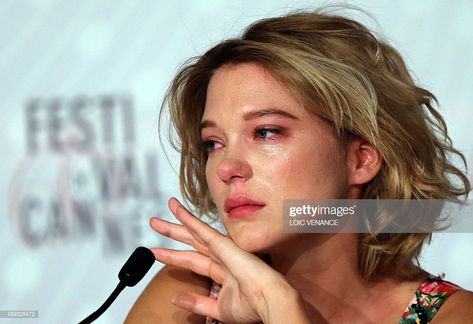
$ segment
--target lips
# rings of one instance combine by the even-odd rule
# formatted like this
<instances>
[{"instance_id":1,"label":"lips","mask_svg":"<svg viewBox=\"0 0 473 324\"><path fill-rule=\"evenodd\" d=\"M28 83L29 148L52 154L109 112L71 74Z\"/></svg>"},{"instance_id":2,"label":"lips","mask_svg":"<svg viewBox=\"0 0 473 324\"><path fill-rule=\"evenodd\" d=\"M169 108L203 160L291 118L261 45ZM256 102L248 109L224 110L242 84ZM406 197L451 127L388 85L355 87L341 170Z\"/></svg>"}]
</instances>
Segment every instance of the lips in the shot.
<instances>
[{"instance_id":1,"label":"lips","mask_svg":"<svg viewBox=\"0 0 473 324\"><path fill-rule=\"evenodd\" d=\"M248 216L253 213L263 208L265 204L250 197L241 194L229 197L225 202L224 207L224 211L228 214L230 218L242 218Z\"/></svg>"}]
</instances>

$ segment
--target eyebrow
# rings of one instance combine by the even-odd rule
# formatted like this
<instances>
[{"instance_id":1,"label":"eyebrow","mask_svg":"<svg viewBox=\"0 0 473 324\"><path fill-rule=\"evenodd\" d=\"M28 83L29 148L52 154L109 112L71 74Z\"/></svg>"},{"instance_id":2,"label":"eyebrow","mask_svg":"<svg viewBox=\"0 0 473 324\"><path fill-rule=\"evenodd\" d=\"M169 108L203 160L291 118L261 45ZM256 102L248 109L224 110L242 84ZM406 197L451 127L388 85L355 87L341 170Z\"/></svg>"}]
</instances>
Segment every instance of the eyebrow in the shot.
<instances>
[{"instance_id":1,"label":"eyebrow","mask_svg":"<svg viewBox=\"0 0 473 324\"><path fill-rule=\"evenodd\" d=\"M286 112L286 111L275 108L267 108L269 109L255 110L247 112L243 115L243 119L246 121L258 118L265 116L278 116L295 120L298 120L299 118L290 113ZM210 120L205 120L200 123L199 130L210 127L216 127L216 123L214 121Z\"/></svg>"}]
</instances>

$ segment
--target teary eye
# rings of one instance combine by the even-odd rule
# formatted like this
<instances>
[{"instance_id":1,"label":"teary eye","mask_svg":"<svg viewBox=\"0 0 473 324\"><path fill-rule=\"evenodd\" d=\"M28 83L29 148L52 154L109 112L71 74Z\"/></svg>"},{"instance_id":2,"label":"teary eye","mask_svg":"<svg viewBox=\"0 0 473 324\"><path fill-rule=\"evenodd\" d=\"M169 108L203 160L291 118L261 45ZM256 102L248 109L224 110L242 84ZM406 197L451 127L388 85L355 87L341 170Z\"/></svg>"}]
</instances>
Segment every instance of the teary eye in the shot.
<instances>
[{"instance_id":1,"label":"teary eye","mask_svg":"<svg viewBox=\"0 0 473 324\"><path fill-rule=\"evenodd\" d=\"M210 152L211 152L219 148L218 144L219 145L222 145L216 141L212 140L204 140L206 141L202 141L202 146L205 151Z\"/></svg>"},{"instance_id":2,"label":"teary eye","mask_svg":"<svg viewBox=\"0 0 473 324\"><path fill-rule=\"evenodd\" d=\"M277 136L281 134L281 130L276 128L259 128L255 130L255 140L256 138L261 139L270 139Z\"/></svg>"}]
</instances>

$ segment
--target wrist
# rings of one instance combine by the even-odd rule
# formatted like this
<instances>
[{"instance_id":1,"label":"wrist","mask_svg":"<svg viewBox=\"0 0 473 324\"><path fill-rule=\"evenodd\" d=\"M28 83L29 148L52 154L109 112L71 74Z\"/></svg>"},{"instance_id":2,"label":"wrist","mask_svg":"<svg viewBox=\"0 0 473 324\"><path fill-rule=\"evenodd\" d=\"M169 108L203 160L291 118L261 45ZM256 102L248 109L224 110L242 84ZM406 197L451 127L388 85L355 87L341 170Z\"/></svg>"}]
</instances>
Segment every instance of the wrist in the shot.
<instances>
[{"instance_id":1,"label":"wrist","mask_svg":"<svg viewBox=\"0 0 473 324\"><path fill-rule=\"evenodd\" d=\"M281 324L285 323L304 324L312 324L310 317L305 306L304 300L298 291L287 283L276 290L272 291L271 295L265 296L266 304L266 308L262 319L264 324Z\"/></svg>"}]
</instances>

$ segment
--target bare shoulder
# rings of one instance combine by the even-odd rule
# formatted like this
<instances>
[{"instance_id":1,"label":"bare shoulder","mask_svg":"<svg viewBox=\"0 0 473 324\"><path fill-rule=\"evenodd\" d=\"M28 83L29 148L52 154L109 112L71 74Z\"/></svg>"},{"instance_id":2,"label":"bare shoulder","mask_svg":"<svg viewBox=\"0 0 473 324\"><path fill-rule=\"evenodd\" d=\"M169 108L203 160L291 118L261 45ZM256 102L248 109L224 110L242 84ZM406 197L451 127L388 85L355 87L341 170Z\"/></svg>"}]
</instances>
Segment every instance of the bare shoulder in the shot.
<instances>
[{"instance_id":1,"label":"bare shoulder","mask_svg":"<svg viewBox=\"0 0 473 324\"><path fill-rule=\"evenodd\" d=\"M204 295L209 295L210 283L208 278L196 274L186 269L170 266L164 266L151 281L139 297L131 309L125 321L126 324L139 323L203 323L205 319L202 316L194 314L175 306L170 301L172 296L181 291L189 291Z\"/></svg>"},{"instance_id":2,"label":"bare shoulder","mask_svg":"<svg viewBox=\"0 0 473 324\"><path fill-rule=\"evenodd\" d=\"M433 324L451 323L473 323L473 292L466 290L459 290L448 298L444 305L440 309L437 314L432 321Z\"/></svg>"}]
</instances>

